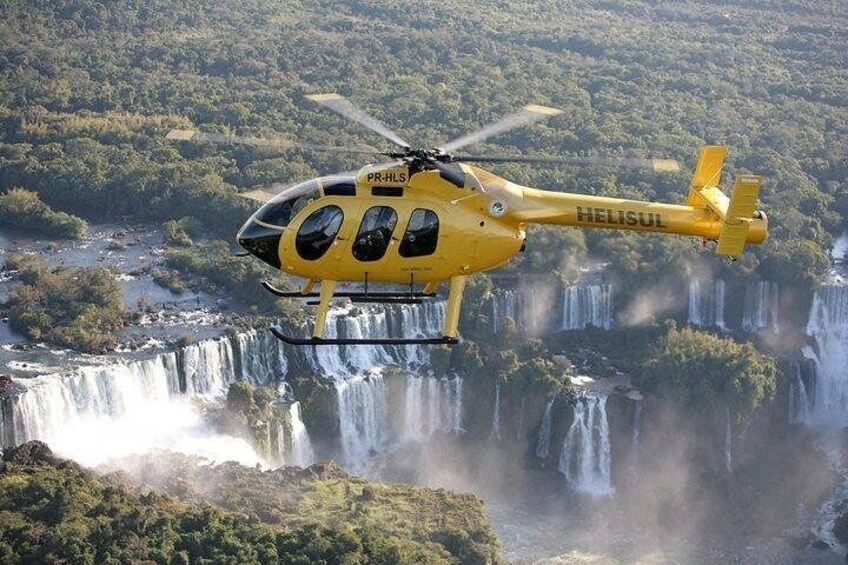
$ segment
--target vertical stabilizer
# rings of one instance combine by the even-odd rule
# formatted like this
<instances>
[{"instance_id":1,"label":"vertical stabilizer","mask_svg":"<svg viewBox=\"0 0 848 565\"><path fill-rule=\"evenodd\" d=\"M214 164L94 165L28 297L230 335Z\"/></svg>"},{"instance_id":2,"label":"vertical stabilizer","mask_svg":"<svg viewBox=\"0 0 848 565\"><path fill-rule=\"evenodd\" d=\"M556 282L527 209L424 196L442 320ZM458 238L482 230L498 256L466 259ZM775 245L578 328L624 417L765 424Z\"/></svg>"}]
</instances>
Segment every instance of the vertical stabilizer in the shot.
<instances>
[{"instance_id":1,"label":"vertical stabilizer","mask_svg":"<svg viewBox=\"0 0 848 565\"><path fill-rule=\"evenodd\" d=\"M722 226L716 250L716 254L734 257L740 256L748 239L748 233L754 218L758 196L763 179L759 176L753 175L739 175L734 183L733 190Z\"/></svg>"},{"instance_id":2,"label":"vertical stabilizer","mask_svg":"<svg viewBox=\"0 0 848 565\"><path fill-rule=\"evenodd\" d=\"M701 190L707 187L717 187L721 179L721 172L728 149L724 146L705 146L701 149L695 170L686 204L690 206L703 207L704 203L699 194Z\"/></svg>"}]
</instances>

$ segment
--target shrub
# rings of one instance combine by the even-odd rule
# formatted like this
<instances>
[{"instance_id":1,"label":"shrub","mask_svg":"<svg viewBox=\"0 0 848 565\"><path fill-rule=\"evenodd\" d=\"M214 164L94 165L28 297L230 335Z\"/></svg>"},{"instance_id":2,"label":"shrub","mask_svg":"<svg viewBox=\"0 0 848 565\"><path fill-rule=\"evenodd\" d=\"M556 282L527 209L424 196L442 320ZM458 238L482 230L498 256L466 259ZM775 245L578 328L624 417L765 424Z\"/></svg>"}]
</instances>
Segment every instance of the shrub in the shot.
<instances>
[{"instance_id":1,"label":"shrub","mask_svg":"<svg viewBox=\"0 0 848 565\"><path fill-rule=\"evenodd\" d=\"M87 223L78 217L62 212L57 212L41 201L37 193L21 188L13 188L4 194L0 195L0 223L63 239L81 239L87 231Z\"/></svg>"}]
</instances>

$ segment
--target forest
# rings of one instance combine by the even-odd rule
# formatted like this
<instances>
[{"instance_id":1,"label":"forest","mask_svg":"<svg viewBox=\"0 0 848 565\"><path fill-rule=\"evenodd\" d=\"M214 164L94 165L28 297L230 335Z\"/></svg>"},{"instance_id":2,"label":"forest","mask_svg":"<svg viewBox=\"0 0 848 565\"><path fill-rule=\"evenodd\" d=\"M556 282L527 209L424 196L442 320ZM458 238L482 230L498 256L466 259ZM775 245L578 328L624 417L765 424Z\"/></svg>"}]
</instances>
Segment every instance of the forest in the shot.
<instances>
[{"instance_id":1,"label":"forest","mask_svg":"<svg viewBox=\"0 0 848 565\"><path fill-rule=\"evenodd\" d=\"M0 6L0 191L20 187L37 192L48 206L98 222L132 216L137 222L195 218L211 236L229 241L253 206L235 195L259 186L291 182L362 165L353 157L292 150L282 153L242 146L176 145L163 139L171 127L197 127L205 131L280 136L322 144L380 144L369 133L308 103L305 94L333 90L350 97L407 138L430 145L471 130L531 101L561 108L565 112L547 123L505 134L473 149L545 155L669 156L684 163L680 174L662 175L629 170L501 165L492 168L508 178L542 188L681 202L699 146L721 142L731 147L726 176L749 171L766 176L762 206L770 217L771 238L730 270L713 258L704 259L715 269L743 275L814 281L825 271L823 250L843 228L848 210L846 143L846 6L840 2L750 3L636 2L623 5L600 1L557 3L484 2L470 10L464 3L334 2L135 1L118 10L93 0L8 2ZM620 278L648 285L657 269L684 274L701 253L692 241L603 231L561 232L531 240L520 267L540 272L552 265L568 278L567 259L580 253L609 260Z\"/></svg>"}]
</instances>

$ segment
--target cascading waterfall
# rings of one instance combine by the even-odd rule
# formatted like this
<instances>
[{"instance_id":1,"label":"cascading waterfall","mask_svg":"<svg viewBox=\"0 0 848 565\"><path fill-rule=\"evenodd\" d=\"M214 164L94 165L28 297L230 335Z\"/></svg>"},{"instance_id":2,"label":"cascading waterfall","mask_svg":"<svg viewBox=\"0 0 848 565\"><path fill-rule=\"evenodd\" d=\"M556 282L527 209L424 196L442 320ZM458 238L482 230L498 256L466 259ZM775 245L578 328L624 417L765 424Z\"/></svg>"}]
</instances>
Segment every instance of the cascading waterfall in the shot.
<instances>
[{"instance_id":1,"label":"cascading waterfall","mask_svg":"<svg viewBox=\"0 0 848 565\"><path fill-rule=\"evenodd\" d=\"M809 425L811 422L810 416L811 404L811 400L808 395L806 385L804 381L800 362L795 362L794 367L794 378L789 387L789 422L792 424Z\"/></svg>"},{"instance_id":2,"label":"cascading waterfall","mask_svg":"<svg viewBox=\"0 0 848 565\"><path fill-rule=\"evenodd\" d=\"M499 290L493 293L491 300L492 308L492 328L495 333L500 333L507 318L511 318L519 329L522 322L522 318L519 309L519 300L517 291L513 290Z\"/></svg>"},{"instance_id":3,"label":"cascading waterfall","mask_svg":"<svg viewBox=\"0 0 848 565\"><path fill-rule=\"evenodd\" d=\"M462 377L436 379L432 377L418 377L409 375L404 378L406 385L403 418L404 426L401 436L404 441L422 442L437 431L462 432Z\"/></svg>"},{"instance_id":4,"label":"cascading waterfall","mask_svg":"<svg viewBox=\"0 0 848 565\"><path fill-rule=\"evenodd\" d=\"M609 433L609 426L606 409L607 396L595 393L587 393L572 404L573 412L573 420L565 437L559 463L559 470L565 477L570 487L578 492L598 496L612 495L615 491L611 483L611 459Z\"/></svg>"},{"instance_id":5,"label":"cascading waterfall","mask_svg":"<svg viewBox=\"0 0 848 565\"><path fill-rule=\"evenodd\" d=\"M642 401L636 399L634 407L633 430L632 429L631 445L628 469L629 476L634 479L638 477L639 463L641 443L642 413Z\"/></svg>"},{"instance_id":6,"label":"cascading waterfall","mask_svg":"<svg viewBox=\"0 0 848 565\"><path fill-rule=\"evenodd\" d=\"M331 309L328 315L326 330L326 338L366 338L433 337L439 335L442 329L446 304L442 301L426 301L421 305L374 306L365 308L355 307L340 307ZM311 361L317 372L338 379L372 372L388 365L399 365L407 368L424 366L429 363L428 349L416 346L379 345L353 345L336 347L314 346Z\"/></svg>"},{"instance_id":7,"label":"cascading waterfall","mask_svg":"<svg viewBox=\"0 0 848 565\"><path fill-rule=\"evenodd\" d=\"M338 401L338 410L343 457L346 463L354 466L360 464L381 448L385 440L388 427L388 414L387 387L382 375L378 373L367 376L361 376L337 381L336 386Z\"/></svg>"},{"instance_id":8,"label":"cascading waterfall","mask_svg":"<svg viewBox=\"0 0 848 565\"><path fill-rule=\"evenodd\" d=\"M825 286L818 289L814 297L806 330L808 336L813 339L815 347L805 346L802 350L803 356L812 362L814 369L814 393L809 418L812 423L823 425L844 425L848 420L848 286Z\"/></svg>"},{"instance_id":9,"label":"cascading waterfall","mask_svg":"<svg viewBox=\"0 0 848 565\"><path fill-rule=\"evenodd\" d=\"M725 299L725 282L719 278L714 281L701 280L696 278L689 283L689 296L688 323L697 327L715 327L726 330L724 315Z\"/></svg>"},{"instance_id":10,"label":"cascading waterfall","mask_svg":"<svg viewBox=\"0 0 848 565\"><path fill-rule=\"evenodd\" d=\"M732 459L732 430L730 412L729 407L726 408L725 421L725 466L728 473L732 473L733 466Z\"/></svg>"},{"instance_id":11,"label":"cascading waterfall","mask_svg":"<svg viewBox=\"0 0 848 565\"><path fill-rule=\"evenodd\" d=\"M174 352L165 352L148 359L128 362L118 361L108 365L81 368L67 374L50 374L28 379L14 379L24 389L22 393L6 401L7 411L2 436L8 445L36 439L47 442L59 453L92 465L123 455L143 452L158 447L196 454L214 461L232 459L251 464L259 462L258 456L245 441L216 433L205 424L197 402L221 397L230 383L238 379L249 379L255 382L273 382L282 376L279 360L284 356L275 341L249 333L203 341Z\"/></svg>"},{"instance_id":12,"label":"cascading waterfall","mask_svg":"<svg viewBox=\"0 0 848 565\"><path fill-rule=\"evenodd\" d=\"M500 391L501 387L499 382L495 386L495 395L493 413L491 432L491 437L499 441L501 440L500 420Z\"/></svg>"},{"instance_id":13,"label":"cascading waterfall","mask_svg":"<svg viewBox=\"0 0 848 565\"><path fill-rule=\"evenodd\" d=\"M779 332L778 318L779 300L779 289L777 283L766 281L752 281L747 284L745 293L742 324L743 331L751 333L766 329L775 333Z\"/></svg>"},{"instance_id":14,"label":"cascading waterfall","mask_svg":"<svg viewBox=\"0 0 848 565\"><path fill-rule=\"evenodd\" d=\"M568 286L564 289L563 306L563 317L562 330L581 330L587 327L592 326L597 328L608 329L612 328L612 289L610 285L585 285L581 286Z\"/></svg>"},{"instance_id":15,"label":"cascading waterfall","mask_svg":"<svg viewBox=\"0 0 848 565\"><path fill-rule=\"evenodd\" d=\"M343 457L346 463L360 469L372 455L397 441L412 442L426 441L433 433L440 431L457 433L462 431L462 381L460 377L447 378L421 377L409 375L402 377L405 385L401 430L393 430L389 419L389 395L387 383L381 373L338 380L336 385Z\"/></svg>"},{"instance_id":16,"label":"cascading waterfall","mask_svg":"<svg viewBox=\"0 0 848 565\"><path fill-rule=\"evenodd\" d=\"M543 459L548 457L550 449L552 420L553 418L553 407L555 399L551 398L546 404L541 423L535 451L536 456Z\"/></svg>"},{"instance_id":17,"label":"cascading waterfall","mask_svg":"<svg viewBox=\"0 0 848 565\"><path fill-rule=\"evenodd\" d=\"M289 407L290 422L291 430L291 448L288 463L302 467L305 467L315 462L315 456L307 430L301 418L299 402L293 402Z\"/></svg>"}]
</instances>

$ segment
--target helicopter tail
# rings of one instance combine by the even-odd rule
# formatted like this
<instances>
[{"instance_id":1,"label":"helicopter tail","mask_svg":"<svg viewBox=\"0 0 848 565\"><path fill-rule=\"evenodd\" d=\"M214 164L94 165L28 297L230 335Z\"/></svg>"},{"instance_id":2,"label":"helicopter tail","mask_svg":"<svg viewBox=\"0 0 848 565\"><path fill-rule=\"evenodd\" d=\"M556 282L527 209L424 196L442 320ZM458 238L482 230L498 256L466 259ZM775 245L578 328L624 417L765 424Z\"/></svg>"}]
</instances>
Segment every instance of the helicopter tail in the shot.
<instances>
[{"instance_id":1,"label":"helicopter tail","mask_svg":"<svg viewBox=\"0 0 848 565\"><path fill-rule=\"evenodd\" d=\"M735 180L730 199L718 187L727 150L725 146L706 146L701 149L687 200L687 205L709 209L722 221L716 249L716 254L737 257L742 254L746 243L759 243L763 241L767 232L767 219L764 213L756 210L756 205L763 178L755 175L741 175Z\"/></svg>"}]
</instances>

